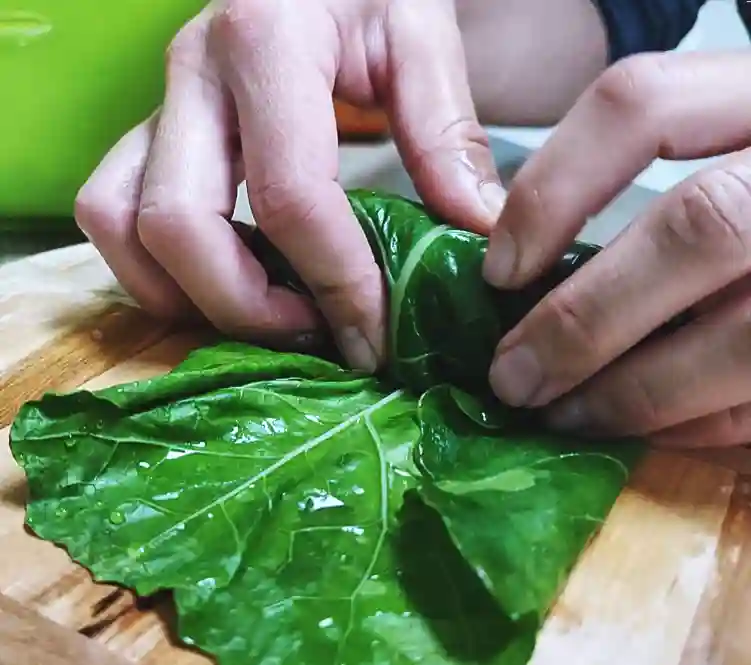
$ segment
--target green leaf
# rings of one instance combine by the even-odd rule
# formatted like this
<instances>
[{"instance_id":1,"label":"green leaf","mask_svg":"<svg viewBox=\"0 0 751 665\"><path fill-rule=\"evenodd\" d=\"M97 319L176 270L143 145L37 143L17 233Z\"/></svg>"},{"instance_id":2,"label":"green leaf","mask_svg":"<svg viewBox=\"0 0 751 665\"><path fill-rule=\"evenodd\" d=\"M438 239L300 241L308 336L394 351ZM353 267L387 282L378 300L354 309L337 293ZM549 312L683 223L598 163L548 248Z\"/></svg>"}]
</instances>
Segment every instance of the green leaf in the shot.
<instances>
[{"instance_id":1,"label":"green leaf","mask_svg":"<svg viewBox=\"0 0 751 665\"><path fill-rule=\"evenodd\" d=\"M99 391L47 397L26 407L12 429L14 453L29 477L31 499L26 520L39 536L63 545L100 580L125 584L144 596L162 588L174 589L182 639L218 656L222 665L271 662L302 665L378 663L450 665L457 662L524 663L507 659L521 643L533 644L534 632L522 631L503 613L455 547L439 515L424 505L415 492L420 480L411 456L422 432L416 399L383 383L314 358L271 352L240 344L226 343L196 352L167 376Z\"/></svg>"},{"instance_id":2,"label":"green leaf","mask_svg":"<svg viewBox=\"0 0 751 665\"><path fill-rule=\"evenodd\" d=\"M272 662L282 665L359 665L366 663L453 665L457 663L484 663L495 665L523 665L528 658L536 632L535 628L509 620L455 547L439 515L424 505L412 489L407 491L398 514L385 533L380 556L368 570L370 577L351 573L352 551L343 540L305 540L310 549L294 552L283 566L273 565L262 556L276 524L270 523L255 547L249 549L246 563L227 587L179 589L176 595L182 639L219 656L223 665Z\"/></svg>"},{"instance_id":3,"label":"green leaf","mask_svg":"<svg viewBox=\"0 0 751 665\"><path fill-rule=\"evenodd\" d=\"M459 548L497 600L504 613L514 620L524 617L541 624L584 547L604 521L643 449L637 442L627 441L583 444L579 439L542 433L528 417L502 418L496 404L487 404L455 388L444 385L429 390L420 398L419 415L422 431L416 451L417 467L427 480L419 487L424 500L440 513Z\"/></svg>"},{"instance_id":4,"label":"green leaf","mask_svg":"<svg viewBox=\"0 0 751 665\"><path fill-rule=\"evenodd\" d=\"M547 293L595 255L600 248L581 242L574 242L545 275L525 288L515 291L498 291L487 284L482 276L482 263L488 244L487 238L468 231L449 227L422 205L401 197L355 189L348 194L352 208L369 241L390 293L389 373L394 378L418 393L440 382L452 383L472 391L488 390L487 375L496 345L504 334L513 328ZM256 255L263 257L272 281L309 293L286 261L261 233L257 231L248 242Z\"/></svg>"},{"instance_id":5,"label":"green leaf","mask_svg":"<svg viewBox=\"0 0 751 665\"><path fill-rule=\"evenodd\" d=\"M366 552L378 550L376 535L398 505L405 483L409 486L409 448L419 435L413 399L400 390L384 390L375 379L361 376L315 358L278 353L227 342L215 348L199 350L169 375L90 394L86 392L47 397L26 407L11 431L14 451L29 480L28 524L42 537L62 544L100 579L119 581L145 595L160 589L201 584L226 585L238 570L250 534L271 514L303 543L309 538L305 530L326 539L349 538L335 529L372 525L373 536L355 540ZM287 546L277 550L270 545L264 556L284 560Z\"/></svg>"},{"instance_id":6,"label":"green leaf","mask_svg":"<svg viewBox=\"0 0 751 665\"><path fill-rule=\"evenodd\" d=\"M643 448L629 443L588 444L542 432L533 413L508 409L490 397L486 376L495 345L542 297L597 252L597 248L576 243L543 279L519 292L497 292L482 281L481 266L488 239L448 227L422 206L401 198L357 191L349 193L351 204L382 269L390 294L390 362L382 377L369 377L322 358L266 350L230 341L197 351L166 376L97 391L47 396L23 406L11 429L11 450L27 476L30 492L26 521L40 537L62 545L98 579L121 583L144 595L160 589L174 590L181 637L217 657L221 665L277 665L454 664L525 665L532 651L537 631L577 558L604 519ZM257 231L245 239L267 269L272 282L310 293L280 253Z\"/></svg>"}]
</instances>

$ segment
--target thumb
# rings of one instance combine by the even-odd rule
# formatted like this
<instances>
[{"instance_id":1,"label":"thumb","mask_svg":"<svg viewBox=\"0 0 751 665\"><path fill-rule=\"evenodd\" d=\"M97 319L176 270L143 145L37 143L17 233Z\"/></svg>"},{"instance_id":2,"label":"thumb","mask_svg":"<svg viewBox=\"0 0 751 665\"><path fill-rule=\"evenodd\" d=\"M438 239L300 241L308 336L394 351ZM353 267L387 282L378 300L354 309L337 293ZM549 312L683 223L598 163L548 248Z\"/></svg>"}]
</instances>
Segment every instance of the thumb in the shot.
<instances>
[{"instance_id":1,"label":"thumb","mask_svg":"<svg viewBox=\"0 0 751 665\"><path fill-rule=\"evenodd\" d=\"M402 159L419 195L429 207L455 225L485 234L494 226L505 200L505 191L501 185L486 133L478 121L468 81L464 49L452 2L432 0L428 3L391 3L387 20L389 78L386 98L393 135Z\"/></svg>"}]
</instances>

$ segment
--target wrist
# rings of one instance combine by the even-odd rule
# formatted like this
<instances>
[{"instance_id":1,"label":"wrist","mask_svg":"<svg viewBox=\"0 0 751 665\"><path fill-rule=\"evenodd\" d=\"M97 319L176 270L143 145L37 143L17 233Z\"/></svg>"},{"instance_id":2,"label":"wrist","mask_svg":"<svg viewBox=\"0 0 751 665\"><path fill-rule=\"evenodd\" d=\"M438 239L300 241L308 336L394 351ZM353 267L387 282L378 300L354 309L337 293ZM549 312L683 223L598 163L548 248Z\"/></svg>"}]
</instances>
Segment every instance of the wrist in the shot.
<instances>
[{"instance_id":1,"label":"wrist","mask_svg":"<svg viewBox=\"0 0 751 665\"><path fill-rule=\"evenodd\" d=\"M608 51L605 27L599 12L591 0L559 0L555 4L545 0L463 0L455 4L458 23L463 36L470 83L478 113L484 123L510 125L554 125L568 110L584 89L604 70L608 63Z\"/></svg>"}]
</instances>

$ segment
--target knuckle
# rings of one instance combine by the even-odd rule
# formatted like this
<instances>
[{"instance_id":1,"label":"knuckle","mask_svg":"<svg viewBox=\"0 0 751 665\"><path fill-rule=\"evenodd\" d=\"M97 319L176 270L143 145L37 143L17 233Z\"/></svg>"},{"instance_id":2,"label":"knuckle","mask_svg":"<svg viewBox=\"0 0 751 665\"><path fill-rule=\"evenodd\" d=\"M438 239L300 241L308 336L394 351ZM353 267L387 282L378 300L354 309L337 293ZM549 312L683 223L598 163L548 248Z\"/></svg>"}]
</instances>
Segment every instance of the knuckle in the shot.
<instances>
[{"instance_id":1,"label":"knuckle","mask_svg":"<svg viewBox=\"0 0 751 665\"><path fill-rule=\"evenodd\" d=\"M263 0L224 0L220 7L216 10L212 18L210 26L211 39L220 44L225 44L231 48L238 45L248 46L252 47L257 40L265 35L272 35L274 27L284 12L280 11L279 2L267 2Z\"/></svg>"},{"instance_id":2,"label":"knuckle","mask_svg":"<svg viewBox=\"0 0 751 665\"><path fill-rule=\"evenodd\" d=\"M422 132L426 140L415 144L414 149L404 155L404 162L409 171L417 178L431 172L436 166L447 161L460 163L470 160L476 169L488 172L481 174L490 178L495 172L488 136L475 118L467 117L458 118L448 124L438 111L434 116L425 118Z\"/></svg>"},{"instance_id":3,"label":"knuckle","mask_svg":"<svg viewBox=\"0 0 751 665\"><path fill-rule=\"evenodd\" d=\"M313 285L313 292L316 299L326 311L335 312L341 316L343 312L350 322L357 324L367 321L377 310L377 306L382 294L378 271L362 270L347 274L345 279L329 282L322 282Z\"/></svg>"},{"instance_id":4,"label":"knuckle","mask_svg":"<svg viewBox=\"0 0 751 665\"><path fill-rule=\"evenodd\" d=\"M646 109L654 107L654 102L664 94L668 59L662 54L640 54L625 58L609 68L598 79L593 86L593 94L598 103L613 108L616 112L628 114L643 113Z\"/></svg>"},{"instance_id":5,"label":"knuckle","mask_svg":"<svg viewBox=\"0 0 751 665\"><path fill-rule=\"evenodd\" d=\"M114 197L108 196L85 184L78 193L74 202L74 217L78 226L95 244L103 241L110 237L119 236L131 217L132 209Z\"/></svg>"},{"instance_id":6,"label":"knuckle","mask_svg":"<svg viewBox=\"0 0 751 665\"><path fill-rule=\"evenodd\" d=\"M483 162L487 162L486 168L494 173L493 163L488 136L475 117L467 116L456 118L446 125L445 115L437 108L434 113L430 114L425 118L420 131L425 140L416 143L413 150L405 154L403 159L409 171L417 176L431 171L437 163L447 160L465 163L469 157L474 166L483 166Z\"/></svg>"},{"instance_id":7,"label":"knuckle","mask_svg":"<svg viewBox=\"0 0 751 665\"><path fill-rule=\"evenodd\" d=\"M171 71L177 67L187 67L193 69L197 69L203 61L206 50L207 20L203 13L195 17L183 26L169 44L166 51L166 58L167 70Z\"/></svg>"},{"instance_id":8,"label":"knuckle","mask_svg":"<svg viewBox=\"0 0 751 665\"><path fill-rule=\"evenodd\" d=\"M94 245L100 249L109 263L113 256L126 256L137 211L122 200L91 187L87 183L79 192L74 203L74 213L77 224ZM146 311L159 318L170 321L176 321L185 317L186 305L175 293L173 289L155 288L148 290L133 287L130 282L115 270L125 291Z\"/></svg>"},{"instance_id":9,"label":"knuckle","mask_svg":"<svg viewBox=\"0 0 751 665\"><path fill-rule=\"evenodd\" d=\"M308 238L315 238L328 214L324 209L326 202L332 200L321 192L327 186L338 188L338 183L314 181L302 177L266 185L249 192L250 204L258 226L274 245L280 248L295 246L299 262L296 266L304 275L307 285L315 295L317 300L324 300L330 310L353 308L352 296L356 294L364 299L366 309L380 291L380 273L367 243L344 256L339 256L340 261L323 264L315 261L315 256L300 256L299 248L304 247ZM365 249L369 260L361 260L365 258L359 249Z\"/></svg>"},{"instance_id":10,"label":"knuckle","mask_svg":"<svg viewBox=\"0 0 751 665\"><path fill-rule=\"evenodd\" d=\"M137 232L139 239L149 253L158 254L174 246L180 236L181 230L185 228L185 222L191 213L172 208L168 210L158 205L151 205L140 209L137 220Z\"/></svg>"},{"instance_id":11,"label":"knuckle","mask_svg":"<svg viewBox=\"0 0 751 665\"><path fill-rule=\"evenodd\" d=\"M685 186L680 194L680 204L666 216L661 228L664 242L673 250L677 249L682 252L697 253L723 259L740 256L748 257L750 248L749 227L745 220L751 212L751 186L749 179L730 169L717 169L701 174Z\"/></svg>"},{"instance_id":12,"label":"knuckle","mask_svg":"<svg viewBox=\"0 0 751 665\"><path fill-rule=\"evenodd\" d=\"M487 133L482 127L475 116L462 116L442 126L437 126L434 133L437 138L435 149L439 150L445 147L453 149L458 153L464 153L467 149L478 146L489 150L490 145ZM428 118L428 129L430 129Z\"/></svg>"},{"instance_id":13,"label":"knuckle","mask_svg":"<svg viewBox=\"0 0 751 665\"><path fill-rule=\"evenodd\" d=\"M586 358L594 360L600 357L601 345L595 323L596 319L593 315L590 307L579 297L575 298L565 290L562 290L549 299L547 306L548 320L552 322L552 330L557 331L561 345L564 347L562 356L572 358Z\"/></svg>"},{"instance_id":14,"label":"knuckle","mask_svg":"<svg viewBox=\"0 0 751 665\"><path fill-rule=\"evenodd\" d=\"M315 191L315 187L294 181L287 181L279 183L270 183L249 192L249 200L258 224L270 238L278 238L287 234L299 232L300 228L308 226L315 214L317 203L301 193Z\"/></svg>"},{"instance_id":15,"label":"knuckle","mask_svg":"<svg viewBox=\"0 0 751 665\"><path fill-rule=\"evenodd\" d=\"M482 127L476 117L472 116L462 116L441 127L435 132L440 141L446 143L452 146L460 146L462 149L468 145L480 145L486 148L490 146L489 139L486 131Z\"/></svg>"}]
</instances>

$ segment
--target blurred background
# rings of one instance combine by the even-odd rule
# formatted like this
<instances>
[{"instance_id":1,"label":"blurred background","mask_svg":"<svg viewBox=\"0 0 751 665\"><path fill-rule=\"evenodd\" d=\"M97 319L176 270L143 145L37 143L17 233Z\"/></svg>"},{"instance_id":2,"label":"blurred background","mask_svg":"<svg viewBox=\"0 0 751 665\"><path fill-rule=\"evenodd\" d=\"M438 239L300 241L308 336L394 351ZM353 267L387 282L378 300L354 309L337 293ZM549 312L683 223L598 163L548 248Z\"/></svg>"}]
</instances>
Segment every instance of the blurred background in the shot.
<instances>
[{"instance_id":1,"label":"blurred background","mask_svg":"<svg viewBox=\"0 0 751 665\"><path fill-rule=\"evenodd\" d=\"M108 7L106 14L96 10L99 0L79 0L69 3L58 0L0 0L0 88L7 92L0 107L1 142L0 159L0 263L83 239L70 217L73 192L122 131L144 117L146 106L157 98L162 81L157 74L145 81L143 72L161 70L164 43L206 0L150 4L137 0L123 0ZM385 119L379 111L362 111L337 102L341 160L340 179L344 187L363 187L383 189L415 197L415 192L390 139ZM600 244L609 241L648 201L709 161L674 162L656 161L608 208L589 222L581 237ZM679 50L708 50L737 47L749 43L733 0L709 0L693 29L679 46ZM553 129L489 127L491 142L501 176L507 182L532 151L540 147ZM247 222L252 219L246 193L241 185L234 217ZM134 57L125 46L134 38L146 44ZM145 19L154 12L165 13L158 21ZM3 9L8 4L33 8L29 10ZM70 182L60 182L60 171L67 173ZM137 95L123 95L121 91L137 89ZM148 34L151 25L160 34ZM92 109L88 117L81 107ZM85 20L85 29L75 25Z\"/></svg>"}]
</instances>

